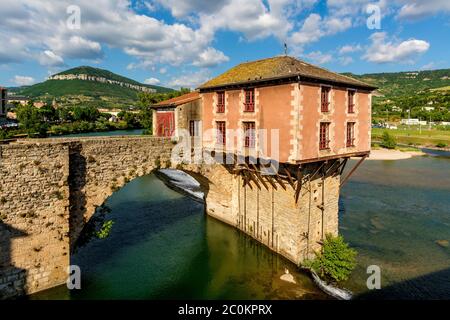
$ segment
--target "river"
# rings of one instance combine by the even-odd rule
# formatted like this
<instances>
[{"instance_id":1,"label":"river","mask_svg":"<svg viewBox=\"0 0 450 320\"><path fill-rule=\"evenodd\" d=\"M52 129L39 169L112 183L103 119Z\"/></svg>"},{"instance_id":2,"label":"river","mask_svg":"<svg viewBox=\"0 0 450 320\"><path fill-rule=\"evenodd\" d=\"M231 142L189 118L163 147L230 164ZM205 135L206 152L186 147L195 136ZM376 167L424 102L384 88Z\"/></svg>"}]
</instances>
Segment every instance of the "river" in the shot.
<instances>
[{"instance_id":1,"label":"river","mask_svg":"<svg viewBox=\"0 0 450 320\"><path fill-rule=\"evenodd\" d=\"M306 274L294 271L296 267L231 227L204 215L203 205L168 188L152 174L134 180L110 197L106 203L111 210L107 217L115 222L109 237L104 240L94 240L78 250L71 262L80 266L82 271L82 290L70 292L63 286L33 295L32 299L323 299L328 297L317 289ZM424 156L398 161L366 161L342 190L340 202L340 232L351 245L358 250L358 267L344 286L354 291L357 299L379 299L402 298L411 299L450 298L450 249L447 244L450 239L450 157ZM369 291L366 286L366 269L371 264L381 268L382 290ZM295 275L297 285L279 280L286 267Z\"/></svg>"},{"instance_id":2,"label":"river","mask_svg":"<svg viewBox=\"0 0 450 320\"><path fill-rule=\"evenodd\" d=\"M54 138L81 137L100 137L105 136L103 137L112 136L116 136L137 135L142 135L142 134L144 130L142 129L131 129L127 130L123 130L105 131L95 132L79 133L63 135L59 135L53 136Z\"/></svg>"}]
</instances>

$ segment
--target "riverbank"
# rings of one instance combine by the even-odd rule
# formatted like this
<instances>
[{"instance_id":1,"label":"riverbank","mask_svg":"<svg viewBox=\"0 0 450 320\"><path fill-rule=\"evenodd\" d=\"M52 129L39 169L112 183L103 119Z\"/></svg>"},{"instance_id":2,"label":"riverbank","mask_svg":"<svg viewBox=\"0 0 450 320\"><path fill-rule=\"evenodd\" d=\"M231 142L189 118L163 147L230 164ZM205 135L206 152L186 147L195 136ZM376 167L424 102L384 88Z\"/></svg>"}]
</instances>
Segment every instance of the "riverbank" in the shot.
<instances>
[{"instance_id":1,"label":"riverbank","mask_svg":"<svg viewBox=\"0 0 450 320\"><path fill-rule=\"evenodd\" d=\"M408 159L415 156L421 156L425 155L425 153L421 151L403 151L395 149L385 149L381 148L383 149L373 149L370 154L370 155L367 160L399 160Z\"/></svg>"}]
</instances>

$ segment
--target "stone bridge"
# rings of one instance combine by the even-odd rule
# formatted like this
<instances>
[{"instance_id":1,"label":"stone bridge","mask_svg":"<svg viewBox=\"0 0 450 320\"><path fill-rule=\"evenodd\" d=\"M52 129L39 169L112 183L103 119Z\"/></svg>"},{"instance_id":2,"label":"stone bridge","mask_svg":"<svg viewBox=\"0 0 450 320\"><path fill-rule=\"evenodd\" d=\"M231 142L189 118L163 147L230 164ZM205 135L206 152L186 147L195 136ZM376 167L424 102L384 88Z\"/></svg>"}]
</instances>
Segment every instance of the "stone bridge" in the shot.
<instances>
[{"instance_id":1,"label":"stone bridge","mask_svg":"<svg viewBox=\"0 0 450 320\"><path fill-rule=\"evenodd\" d=\"M0 146L0 298L36 292L65 283L72 250L85 224L112 193L136 177L148 174L157 169L170 167L184 170L197 178L204 188L206 213L237 228L297 264L310 257L320 248L324 233L338 234L338 206L340 175L347 159L341 159L304 165L296 180L288 167L284 167L286 174L274 178L264 177L250 170L237 170L235 165L199 165L171 163L171 155L175 144L166 138L146 137L117 137L119 138L55 139L32 140Z\"/></svg>"}]
</instances>

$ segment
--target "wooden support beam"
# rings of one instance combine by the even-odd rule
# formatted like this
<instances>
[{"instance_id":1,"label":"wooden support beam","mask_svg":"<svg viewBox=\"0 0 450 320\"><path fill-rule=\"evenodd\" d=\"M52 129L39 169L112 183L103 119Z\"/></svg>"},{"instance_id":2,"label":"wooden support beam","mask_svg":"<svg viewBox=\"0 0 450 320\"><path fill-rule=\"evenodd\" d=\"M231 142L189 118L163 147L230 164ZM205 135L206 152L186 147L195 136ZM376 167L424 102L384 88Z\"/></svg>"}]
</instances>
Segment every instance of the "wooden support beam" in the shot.
<instances>
[{"instance_id":1,"label":"wooden support beam","mask_svg":"<svg viewBox=\"0 0 450 320\"><path fill-rule=\"evenodd\" d=\"M284 166L283 165L284 171L285 171L288 178L289 183L294 190L295 190L295 183L288 169Z\"/></svg>"},{"instance_id":2,"label":"wooden support beam","mask_svg":"<svg viewBox=\"0 0 450 320\"><path fill-rule=\"evenodd\" d=\"M342 175L345 169L345 167L347 163L349 158L345 158L345 160L343 162L342 167L340 173L340 175Z\"/></svg>"},{"instance_id":3,"label":"wooden support beam","mask_svg":"<svg viewBox=\"0 0 450 320\"><path fill-rule=\"evenodd\" d=\"M301 166L299 166L297 174L297 183L295 195L295 203L298 203L298 200L301 192L302 186L303 174L304 176L303 170L301 170Z\"/></svg>"},{"instance_id":4,"label":"wooden support beam","mask_svg":"<svg viewBox=\"0 0 450 320\"><path fill-rule=\"evenodd\" d=\"M286 186L282 180L278 175L277 173L274 177L275 179L281 186L284 190L287 190Z\"/></svg>"},{"instance_id":5,"label":"wooden support beam","mask_svg":"<svg viewBox=\"0 0 450 320\"><path fill-rule=\"evenodd\" d=\"M241 173L244 178L243 180L244 180L243 188L244 187L247 185L249 185L249 186L252 190L253 188L249 182L250 178L249 180L248 173L244 170L242 170Z\"/></svg>"},{"instance_id":6,"label":"wooden support beam","mask_svg":"<svg viewBox=\"0 0 450 320\"><path fill-rule=\"evenodd\" d=\"M258 188L259 189L261 190L261 187L258 182L256 178L255 178L250 170L250 169L246 163L245 166L246 166L248 170L247 169L246 173L250 179L252 181L253 181Z\"/></svg>"},{"instance_id":7,"label":"wooden support beam","mask_svg":"<svg viewBox=\"0 0 450 320\"><path fill-rule=\"evenodd\" d=\"M271 184L274 189L277 190L276 182L275 184L272 180L272 176L271 175L267 175L265 176L267 181Z\"/></svg>"},{"instance_id":8,"label":"wooden support beam","mask_svg":"<svg viewBox=\"0 0 450 320\"><path fill-rule=\"evenodd\" d=\"M324 161L318 168L310 178L310 180L314 180L315 176L318 174L323 167L328 161Z\"/></svg>"},{"instance_id":9,"label":"wooden support beam","mask_svg":"<svg viewBox=\"0 0 450 320\"><path fill-rule=\"evenodd\" d=\"M268 186L260 174L256 166L254 165L256 164L252 164L252 165L254 169L255 174L259 180L263 185L266 189L267 190L269 190L269 187Z\"/></svg>"},{"instance_id":10,"label":"wooden support beam","mask_svg":"<svg viewBox=\"0 0 450 320\"><path fill-rule=\"evenodd\" d=\"M366 155L362 157L343 180L340 185L341 188L346 182L347 182L350 177L362 163L367 157L369 155Z\"/></svg>"},{"instance_id":11,"label":"wooden support beam","mask_svg":"<svg viewBox=\"0 0 450 320\"><path fill-rule=\"evenodd\" d=\"M338 158L337 160L335 160L331 166L326 170L325 175L326 176L327 176L331 173L334 173L339 166L340 166L340 162ZM338 164L338 166L335 165Z\"/></svg>"}]
</instances>

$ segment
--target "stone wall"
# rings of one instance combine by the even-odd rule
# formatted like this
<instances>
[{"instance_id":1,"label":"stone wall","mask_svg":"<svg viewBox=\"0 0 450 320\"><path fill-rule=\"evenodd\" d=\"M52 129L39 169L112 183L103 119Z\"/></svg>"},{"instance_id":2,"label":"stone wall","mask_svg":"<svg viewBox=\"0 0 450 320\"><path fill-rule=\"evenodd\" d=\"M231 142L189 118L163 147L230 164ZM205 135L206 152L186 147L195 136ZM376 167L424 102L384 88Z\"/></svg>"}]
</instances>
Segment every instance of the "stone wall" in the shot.
<instances>
[{"instance_id":1,"label":"stone wall","mask_svg":"<svg viewBox=\"0 0 450 320\"><path fill-rule=\"evenodd\" d=\"M338 206L340 186L340 174L330 175L324 178L319 175L311 181L305 181L298 201L295 201L295 191L287 182L285 191L278 183L275 190L268 181L266 189L260 182L260 188L253 182L244 185L243 179L240 175L234 174L232 166L216 165L212 166L183 166L183 170L200 174L199 180L204 180L203 184L206 191L206 210L207 214L239 229L276 252L293 262L299 265L306 259L315 257L314 252L320 250L322 241L327 233L338 235ZM315 164L311 164L311 168L315 169Z\"/></svg>"},{"instance_id":2,"label":"stone wall","mask_svg":"<svg viewBox=\"0 0 450 320\"><path fill-rule=\"evenodd\" d=\"M0 297L16 293L31 292L44 289L64 282L66 274L65 268L69 263L69 187L68 183L69 169L69 146L62 144L47 144L45 145L13 145L0 147L0 278Z\"/></svg>"},{"instance_id":3,"label":"stone wall","mask_svg":"<svg viewBox=\"0 0 450 320\"><path fill-rule=\"evenodd\" d=\"M96 209L116 190L132 179L151 172L154 168L170 166L170 156L173 145L167 138L135 138L89 139L80 141L76 139L35 141L28 143L0 146L0 298L23 293L31 293L64 283L67 277L66 269L70 262L70 248L74 246L79 234Z\"/></svg>"},{"instance_id":4,"label":"stone wall","mask_svg":"<svg viewBox=\"0 0 450 320\"><path fill-rule=\"evenodd\" d=\"M170 161L174 145L169 138L143 137L120 137L116 138L56 139L34 140L0 147L0 299L22 293L28 294L65 283L67 276L66 269L70 263L70 254L85 224L112 193L134 178L147 174L160 167L175 167L191 174L200 181L205 190L206 213L235 227L297 264L320 249L321 241L326 233L337 234L338 221L339 175L315 179L304 184L299 200L295 203L295 191L287 183L285 191L279 184L276 189L271 186L258 188L253 182L244 185L242 178L232 165L213 165L177 164Z\"/></svg>"}]
</instances>

